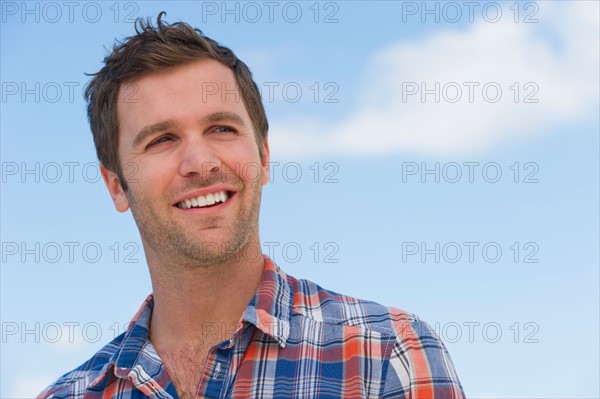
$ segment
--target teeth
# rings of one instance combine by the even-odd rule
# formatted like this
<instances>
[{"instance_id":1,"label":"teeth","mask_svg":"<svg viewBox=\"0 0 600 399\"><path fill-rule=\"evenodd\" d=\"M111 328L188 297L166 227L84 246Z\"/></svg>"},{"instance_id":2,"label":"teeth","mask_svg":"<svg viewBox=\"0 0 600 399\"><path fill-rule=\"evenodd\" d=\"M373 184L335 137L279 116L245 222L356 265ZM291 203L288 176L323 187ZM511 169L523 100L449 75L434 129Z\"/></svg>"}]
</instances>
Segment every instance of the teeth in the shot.
<instances>
[{"instance_id":1,"label":"teeth","mask_svg":"<svg viewBox=\"0 0 600 399\"><path fill-rule=\"evenodd\" d=\"M224 191L220 191L222 192L211 193L205 196L199 196L195 198L188 199L177 204L178 207L184 209L188 209L192 207L203 207L208 205L212 205L218 202L223 202L227 201L228 197L227 193Z\"/></svg>"}]
</instances>

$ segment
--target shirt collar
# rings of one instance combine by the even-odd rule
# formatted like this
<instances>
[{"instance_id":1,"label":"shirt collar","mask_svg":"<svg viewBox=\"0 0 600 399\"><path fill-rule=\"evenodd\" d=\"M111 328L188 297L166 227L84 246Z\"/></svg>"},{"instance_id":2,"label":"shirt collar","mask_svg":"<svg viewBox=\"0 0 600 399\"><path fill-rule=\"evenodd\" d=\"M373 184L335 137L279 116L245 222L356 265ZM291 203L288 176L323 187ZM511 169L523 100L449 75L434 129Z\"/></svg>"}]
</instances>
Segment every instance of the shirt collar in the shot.
<instances>
[{"instance_id":1,"label":"shirt collar","mask_svg":"<svg viewBox=\"0 0 600 399\"><path fill-rule=\"evenodd\" d=\"M285 347L288 338L290 334L290 318L293 301L293 294L287 276L267 255L263 255L264 259L264 266L261 280L254 296L248 305L241 319L256 326L259 330L275 339L281 347ZM120 347L112 357L107 366L114 365L114 375L120 378L126 378L133 368L142 361L141 356L148 342L149 328L154 302L152 293L146 299L131 321L128 328L123 337ZM106 372L94 382L98 383L106 377ZM105 371L109 370L108 366Z\"/></svg>"},{"instance_id":2,"label":"shirt collar","mask_svg":"<svg viewBox=\"0 0 600 399\"><path fill-rule=\"evenodd\" d=\"M285 345L290 333L290 318L293 301L293 296L291 288L288 282L288 276L267 256L263 254L265 262L261 281L253 298L247 307L242 319L253 324L261 331L277 340L281 347L285 347Z\"/></svg>"},{"instance_id":3,"label":"shirt collar","mask_svg":"<svg viewBox=\"0 0 600 399\"><path fill-rule=\"evenodd\" d=\"M126 378L134 366L138 363L138 359L142 353L145 345L148 340L149 331L148 329L153 307L153 295L150 294L136 313L125 332L118 348L104 367L100 375L89 385L92 387L108 382L111 369L115 376L121 378Z\"/></svg>"}]
</instances>

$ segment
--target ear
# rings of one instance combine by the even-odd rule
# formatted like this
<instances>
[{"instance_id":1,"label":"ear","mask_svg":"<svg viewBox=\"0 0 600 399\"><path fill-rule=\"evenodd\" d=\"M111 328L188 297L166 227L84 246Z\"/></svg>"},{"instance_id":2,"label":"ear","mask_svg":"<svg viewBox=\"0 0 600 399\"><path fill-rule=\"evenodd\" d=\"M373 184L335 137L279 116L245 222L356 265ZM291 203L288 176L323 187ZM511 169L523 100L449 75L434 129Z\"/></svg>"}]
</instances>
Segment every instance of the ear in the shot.
<instances>
[{"instance_id":1,"label":"ear","mask_svg":"<svg viewBox=\"0 0 600 399\"><path fill-rule=\"evenodd\" d=\"M116 173L106 168L101 164L100 166L100 170L105 183L113 201L116 210L120 212L126 212L129 208L129 203L124 191L123 191L119 177Z\"/></svg>"},{"instance_id":2,"label":"ear","mask_svg":"<svg viewBox=\"0 0 600 399\"><path fill-rule=\"evenodd\" d=\"M268 136L265 136L263 142L263 156L261 161L262 165L262 186L266 185L270 178L270 153L268 141Z\"/></svg>"}]
</instances>

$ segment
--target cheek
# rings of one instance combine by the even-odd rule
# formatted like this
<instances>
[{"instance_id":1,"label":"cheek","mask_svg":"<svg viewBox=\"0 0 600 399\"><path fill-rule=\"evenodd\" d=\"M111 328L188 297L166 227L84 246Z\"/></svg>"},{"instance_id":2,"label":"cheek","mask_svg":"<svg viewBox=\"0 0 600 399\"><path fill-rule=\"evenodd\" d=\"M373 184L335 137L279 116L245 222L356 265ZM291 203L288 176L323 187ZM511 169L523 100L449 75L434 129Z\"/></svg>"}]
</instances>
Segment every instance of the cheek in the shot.
<instances>
[{"instance_id":1,"label":"cheek","mask_svg":"<svg viewBox=\"0 0 600 399\"><path fill-rule=\"evenodd\" d=\"M138 183L141 177L140 170L140 166L137 162L131 161L127 161L122 164L122 178L126 181L128 185Z\"/></svg>"},{"instance_id":2,"label":"cheek","mask_svg":"<svg viewBox=\"0 0 600 399\"><path fill-rule=\"evenodd\" d=\"M136 191L143 191L149 193L158 190L169 182L176 170L174 170L172 165L166 164L157 160L141 162L136 162L132 170L136 169L134 174L132 171L130 182L131 180L130 186L138 186Z\"/></svg>"},{"instance_id":3,"label":"cheek","mask_svg":"<svg viewBox=\"0 0 600 399\"><path fill-rule=\"evenodd\" d=\"M236 172L243 180L251 180L255 179L257 172L260 173L261 165L260 159L257 148L255 146L250 148L248 146L238 147L231 146L230 148L220 149L220 158L227 168Z\"/></svg>"}]
</instances>

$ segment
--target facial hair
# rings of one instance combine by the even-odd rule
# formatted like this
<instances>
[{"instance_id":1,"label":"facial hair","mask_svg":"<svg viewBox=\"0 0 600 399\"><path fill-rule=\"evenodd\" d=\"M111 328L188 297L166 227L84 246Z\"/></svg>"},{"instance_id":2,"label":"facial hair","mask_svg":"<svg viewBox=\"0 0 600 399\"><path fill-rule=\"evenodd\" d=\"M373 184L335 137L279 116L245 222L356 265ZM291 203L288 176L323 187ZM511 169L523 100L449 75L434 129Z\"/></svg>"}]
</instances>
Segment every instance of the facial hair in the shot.
<instances>
[{"instance_id":1,"label":"facial hair","mask_svg":"<svg viewBox=\"0 0 600 399\"><path fill-rule=\"evenodd\" d=\"M233 225L226 227L227 231L223 240L211 239L208 227L203 231L189 231L176 221L168 219L165 215L160 213L152 200L142 193L136 192L134 184L130 184L126 193L133 216L141 235L147 259L153 258L162 263L173 262L186 268L207 267L218 264L223 264L233 260L238 261L242 256L247 256L249 241L258 228L259 213L262 189L261 178L255 181L245 182L243 188L235 193L234 200L239 202L238 211ZM175 191L181 193L214 185L224 181L213 177L207 180L194 177L189 177L184 186ZM208 216L204 218L203 225L209 227L217 222L220 218L216 216ZM171 198L164 198L159 201L160 205L170 203ZM244 197L248 189L250 193L249 199ZM252 255L257 250L252 249ZM239 184L231 185L236 188Z\"/></svg>"}]
</instances>

